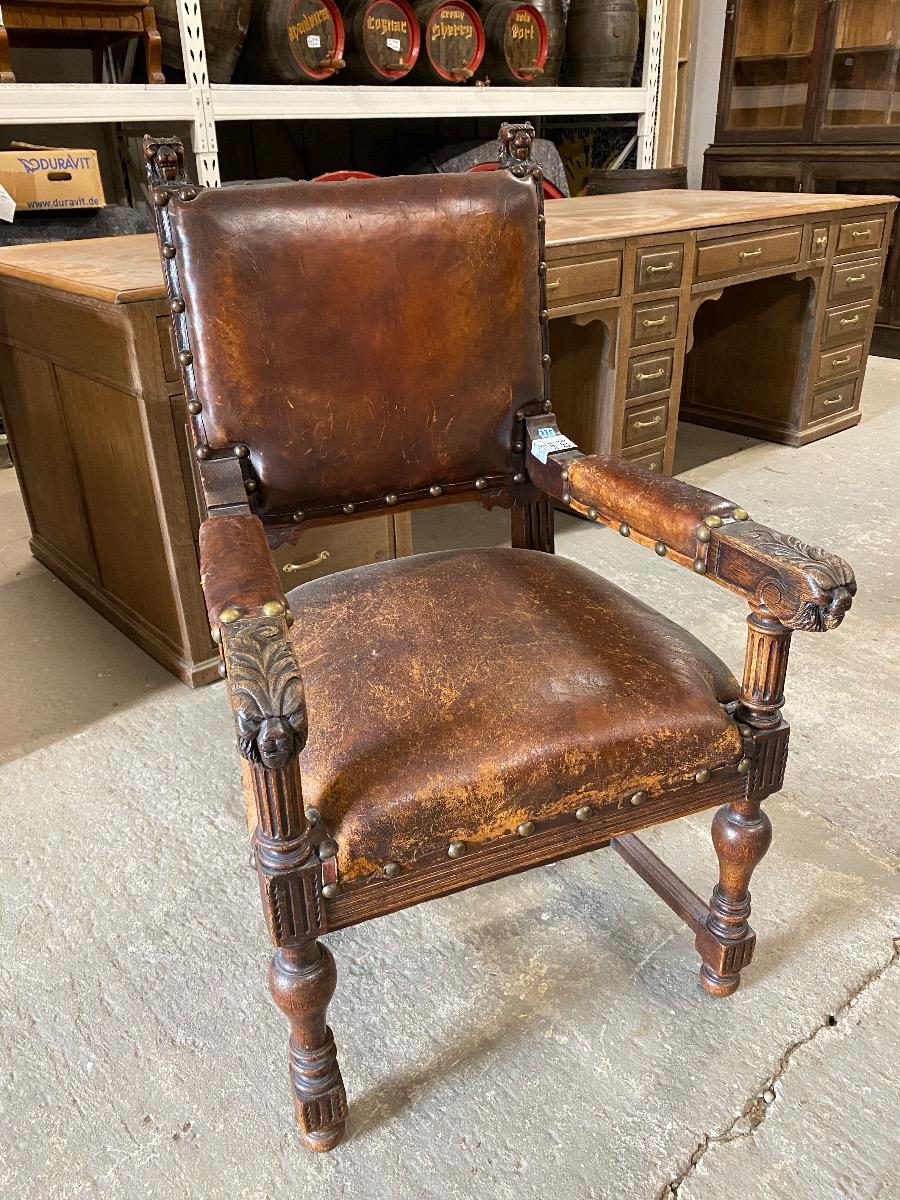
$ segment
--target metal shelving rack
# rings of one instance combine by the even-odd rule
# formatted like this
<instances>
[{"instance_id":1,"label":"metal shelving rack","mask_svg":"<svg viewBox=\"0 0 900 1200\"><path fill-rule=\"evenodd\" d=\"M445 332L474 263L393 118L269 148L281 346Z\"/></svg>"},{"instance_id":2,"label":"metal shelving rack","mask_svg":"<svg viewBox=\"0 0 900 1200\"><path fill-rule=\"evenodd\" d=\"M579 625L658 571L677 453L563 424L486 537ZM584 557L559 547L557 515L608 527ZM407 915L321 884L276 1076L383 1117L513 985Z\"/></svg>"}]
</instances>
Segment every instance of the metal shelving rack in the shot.
<instances>
[{"instance_id":1,"label":"metal shelving rack","mask_svg":"<svg viewBox=\"0 0 900 1200\"><path fill-rule=\"evenodd\" d=\"M96 122L190 122L199 181L211 187L220 183L216 123L233 120L298 119L402 119L444 117L587 116L637 114L638 167L655 166L666 0L648 0L642 85L638 87L591 88L577 87L448 87L311 85L307 86L211 85L208 77L199 0L179 0L178 11L186 78L184 85L78 84L37 84L17 83L0 85L0 123L54 124Z\"/></svg>"}]
</instances>

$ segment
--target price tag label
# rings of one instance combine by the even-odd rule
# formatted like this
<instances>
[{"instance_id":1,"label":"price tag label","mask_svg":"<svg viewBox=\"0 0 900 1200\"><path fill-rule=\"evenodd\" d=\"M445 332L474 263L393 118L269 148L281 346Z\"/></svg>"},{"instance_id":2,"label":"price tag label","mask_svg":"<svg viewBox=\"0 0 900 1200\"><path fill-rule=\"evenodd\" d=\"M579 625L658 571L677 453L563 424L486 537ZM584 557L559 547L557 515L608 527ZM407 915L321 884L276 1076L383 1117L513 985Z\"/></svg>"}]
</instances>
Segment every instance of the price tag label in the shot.
<instances>
[{"instance_id":1,"label":"price tag label","mask_svg":"<svg viewBox=\"0 0 900 1200\"><path fill-rule=\"evenodd\" d=\"M401 48L401 43L400 39L389 37L386 40L387 47L393 51L400 52Z\"/></svg>"},{"instance_id":2,"label":"price tag label","mask_svg":"<svg viewBox=\"0 0 900 1200\"><path fill-rule=\"evenodd\" d=\"M13 221L16 209L16 202L12 196L0 185L0 219L9 222Z\"/></svg>"},{"instance_id":3,"label":"price tag label","mask_svg":"<svg viewBox=\"0 0 900 1200\"><path fill-rule=\"evenodd\" d=\"M577 448L575 443L552 427L539 427L538 431L538 437L532 441L532 453L542 464L546 464L549 454Z\"/></svg>"},{"instance_id":4,"label":"price tag label","mask_svg":"<svg viewBox=\"0 0 900 1200\"><path fill-rule=\"evenodd\" d=\"M309 48L317 49L321 49L321 39L320 35L314 34L307 35L307 44Z\"/></svg>"}]
</instances>

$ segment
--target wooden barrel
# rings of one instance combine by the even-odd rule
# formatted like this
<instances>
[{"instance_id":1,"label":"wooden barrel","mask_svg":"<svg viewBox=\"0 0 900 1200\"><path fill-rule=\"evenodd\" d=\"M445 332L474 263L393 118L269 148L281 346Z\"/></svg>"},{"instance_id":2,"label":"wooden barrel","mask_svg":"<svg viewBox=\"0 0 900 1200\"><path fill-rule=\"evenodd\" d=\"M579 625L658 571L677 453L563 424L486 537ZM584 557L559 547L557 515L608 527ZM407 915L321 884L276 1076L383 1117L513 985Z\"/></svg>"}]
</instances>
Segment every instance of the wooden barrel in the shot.
<instances>
[{"instance_id":1,"label":"wooden barrel","mask_svg":"<svg viewBox=\"0 0 900 1200\"><path fill-rule=\"evenodd\" d=\"M484 31L478 14L467 0L421 0L414 9L421 28L421 49L416 67L410 78L418 83L460 84L471 78L479 68L485 51Z\"/></svg>"},{"instance_id":2,"label":"wooden barrel","mask_svg":"<svg viewBox=\"0 0 900 1200\"><path fill-rule=\"evenodd\" d=\"M209 78L212 83L230 83L248 29L254 0L203 0L202 19ZM153 0L156 20L163 45L163 64L184 72L180 32L177 13L179 0Z\"/></svg>"},{"instance_id":3,"label":"wooden barrel","mask_svg":"<svg viewBox=\"0 0 900 1200\"><path fill-rule=\"evenodd\" d=\"M639 17L637 0L571 0L568 16L566 47L566 82L578 86L628 86L631 81L637 54L639 37Z\"/></svg>"},{"instance_id":4,"label":"wooden barrel","mask_svg":"<svg viewBox=\"0 0 900 1200\"><path fill-rule=\"evenodd\" d=\"M334 0L257 0L239 72L242 81L288 84L312 83L328 79L344 66L344 25Z\"/></svg>"},{"instance_id":5,"label":"wooden barrel","mask_svg":"<svg viewBox=\"0 0 900 1200\"><path fill-rule=\"evenodd\" d=\"M418 19L407 0L351 0L344 10L346 41L347 78L357 82L386 84L399 81L408 75L416 64L420 47L420 33Z\"/></svg>"},{"instance_id":6,"label":"wooden barrel","mask_svg":"<svg viewBox=\"0 0 900 1200\"><path fill-rule=\"evenodd\" d=\"M521 84L533 82L543 70L547 56L547 26L541 14L533 5L512 0L485 0L480 9L485 35L486 50L479 77L501 84Z\"/></svg>"},{"instance_id":7,"label":"wooden barrel","mask_svg":"<svg viewBox=\"0 0 900 1200\"><path fill-rule=\"evenodd\" d=\"M548 48L546 61L542 72L534 81L535 86L555 86L559 84L566 39L566 19L562 0L529 0L541 14L547 27Z\"/></svg>"}]
</instances>

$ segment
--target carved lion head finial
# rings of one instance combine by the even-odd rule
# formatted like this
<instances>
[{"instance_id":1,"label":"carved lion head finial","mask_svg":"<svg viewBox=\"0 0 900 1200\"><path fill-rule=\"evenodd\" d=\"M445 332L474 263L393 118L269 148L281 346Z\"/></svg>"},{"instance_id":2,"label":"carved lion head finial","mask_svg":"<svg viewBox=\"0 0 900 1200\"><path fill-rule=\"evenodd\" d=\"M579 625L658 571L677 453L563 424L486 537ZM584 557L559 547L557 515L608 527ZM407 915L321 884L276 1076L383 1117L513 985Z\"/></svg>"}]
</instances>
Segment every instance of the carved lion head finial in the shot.
<instances>
[{"instance_id":1,"label":"carved lion head finial","mask_svg":"<svg viewBox=\"0 0 900 1200\"><path fill-rule=\"evenodd\" d=\"M513 174L520 178L530 174L534 167L531 156L535 135L534 127L529 123L518 124L502 123L499 133L499 164L502 169L507 169Z\"/></svg>"},{"instance_id":2,"label":"carved lion head finial","mask_svg":"<svg viewBox=\"0 0 900 1200\"><path fill-rule=\"evenodd\" d=\"M183 146L179 138L155 138L148 135L144 137L144 157L147 164L147 175L151 185L170 185L177 186L187 182L185 171Z\"/></svg>"},{"instance_id":3,"label":"carved lion head finial","mask_svg":"<svg viewBox=\"0 0 900 1200\"><path fill-rule=\"evenodd\" d=\"M252 620L229 636L230 683L237 727L238 744L241 754L251 762L273 770L283 767L305 747L308 731L307 713L303 685L294 655L281 627L277 623Z\"/></svg>"},{"instance_id":4,"label":"carved lion head finial","mask_svg":"<svg viewBox=\"0 0 900 1200\"><path fill-rule=\"evenodd\" d=\"M762 529L747 531L747 539L758 547L772 563L774 571L757 586L754 608L776 619L788 628L809 632L823 632L839 626L851 606L857 587L853 571L845 561L838 556L788 535Z\"/></svg>"}]
</instances>

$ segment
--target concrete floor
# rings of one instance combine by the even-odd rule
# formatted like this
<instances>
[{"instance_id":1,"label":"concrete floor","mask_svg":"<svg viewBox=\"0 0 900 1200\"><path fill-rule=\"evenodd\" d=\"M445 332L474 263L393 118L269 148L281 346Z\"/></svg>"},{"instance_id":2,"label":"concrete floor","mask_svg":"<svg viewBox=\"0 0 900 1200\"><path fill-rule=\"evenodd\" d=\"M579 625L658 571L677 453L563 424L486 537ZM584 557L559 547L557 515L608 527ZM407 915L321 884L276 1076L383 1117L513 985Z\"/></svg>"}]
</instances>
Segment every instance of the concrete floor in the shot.
<instances>
[{"instance_id":1,"label":"concrete floor","mask_svg":"<svg viewBox=\"0 0 900 1200\"><path fill-rule=\"evenodd\" d=\"M752 888L759 952L736 996L719 1002L701 992L690 935L614 854L601 852L497 883L330 937L340 977L330 1017L338 1039L352 1111L349 1142L327 1157L306 1154L295 1138L286 1074L286 1027L265 993L266 947L255 880L247 868L245 830L223 687L192 693L135 648L28 556L26 524L11 471L0 474L0 625L4 632L0 786L4 817L0 834L0 1196L5 1200L339 1197L361 1200L565 1197L569 1200L889 1200L900 1196L900 1139L897 1094L900 907L896 755L898 697L897 465L900 446L900 365L871 361L859 428L799 450L683 427L680 465L688 478L745 504L755 517L845 554L858 571L861 594L840 631L795 638L787 711L795 729L786 789L768 803L776 838ZM699 634L736 669L742 660L744 607L736 598L610 534L563 517L557 548L631 588ZM646 838L702 893L715 877L706 815L654 830ZM504 515L473 509L440 509L416 521L418 548L504 540Z\"/></svg>"}]
</instances>

